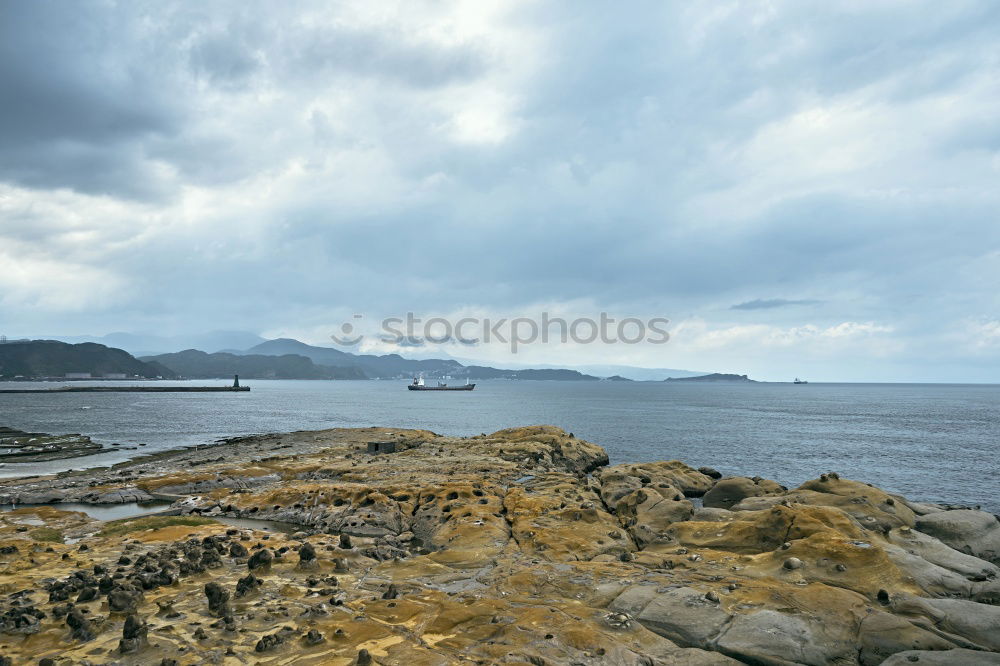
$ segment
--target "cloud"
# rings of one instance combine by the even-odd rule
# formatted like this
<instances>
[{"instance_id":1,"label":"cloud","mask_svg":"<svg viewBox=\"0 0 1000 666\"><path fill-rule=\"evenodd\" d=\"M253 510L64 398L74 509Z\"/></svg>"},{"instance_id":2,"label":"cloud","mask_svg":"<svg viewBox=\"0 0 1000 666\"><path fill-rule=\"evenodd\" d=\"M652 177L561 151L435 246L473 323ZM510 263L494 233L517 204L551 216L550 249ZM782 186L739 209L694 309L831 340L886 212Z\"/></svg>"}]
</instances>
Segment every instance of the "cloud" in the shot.
<instances>
[{"instance_id":1,"label":"cloud","mask_svg":"<svg viewBox=\"0 0 1000 666\"><path fill-rule=\"evenodd\" d=\"M682 322L675 327L671 334L672 338L677 344L700 349L735 346L741 346L748 350L758 347L782 347L799 346L811 351L829 351L836 346L861 342L866 345L873 341L884 350L884 337L894 331L893 327L873 322L854 322L848 321L825 327L810 324L785 328L760 324L723 326L714 326L698 319Z\"/></svg>"},{"instance_id":2,"label":"cloud","mask_svg":"<svg viewBox=\"0 0 1000 666\"><path fill-rule=\"evenodd\" d=\"M105 308L119 300L128 293L128 284L123 278L112 271L76 263L15 256L0 249L0 263L4 268L0 273L0 309L29 309L56 314L75 314L91 308Z\"/></svg>"},{"instance_id":3,"label":"cloud","mask_svg":"<svg viewBox=\"0 0 1000 666\"><path fill-rule=\"evenodd\" d=\"M968 320L957 323L952 336L954 340L977 355L990 354L1000 350L1000 320L978 319L980 320Z\"/></svg>"},{"instance_id":4,"label":"cloud","mask_svg":"<svg viewBox=\"0 0 1000 666\"><path fill-rule=\"evenodd\" d=\"M846 355L834 363L837 340L915 364L933 348L948 364L974 353L980 366L1000 365L1000 349L961 343L945 353L955 322L994 321L1000 262L998 116L1000 96L995 70L1000 9L992 2L827 5L786 1L758 4L640 3L629 8L551 3L330 3L301 0L279 10L269 3L4 3L0 9L0 146L0 242L22 272L85 300L85 310L53 293L42 312L27 309L42 296L29 279L6 281L0 319L50 331L67 326L78 331L239 328L330 332L355 311L385 316L408 311L531 314L536 303L650 317L706 321L705 341L743 338L793 356L815 345L832 370L875 367ZM730 343L684 347L692 368L733 362ZM630 350L627 362L664 366L663 350ZM837 328L850 323L889 327L892 332ZM807 294L810 299L754 298L758 294Z\"/></svg>"},{"instance_id":5,"label":"cloud","mask_svg":"<svg viewBox=\"0 0 1000 666\"><path fill-rule=\"evenodd\" d=\"M790 306L813 305L817 305L822 303L822 301L811 299L789 299L776 298L772 299L757 299L736 304L730 307L731 310L756 310L780 308Z\"/></svg>"}]
</instances>

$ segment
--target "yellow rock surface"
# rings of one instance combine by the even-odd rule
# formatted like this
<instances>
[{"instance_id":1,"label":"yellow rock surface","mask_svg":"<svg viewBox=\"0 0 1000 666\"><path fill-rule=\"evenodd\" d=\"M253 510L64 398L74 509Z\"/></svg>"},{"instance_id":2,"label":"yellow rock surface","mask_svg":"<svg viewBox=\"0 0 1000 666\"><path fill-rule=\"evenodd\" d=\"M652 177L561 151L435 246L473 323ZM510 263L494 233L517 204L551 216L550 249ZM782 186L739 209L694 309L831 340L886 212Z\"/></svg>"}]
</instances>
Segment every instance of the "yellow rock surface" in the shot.
<instances>
[{"instance_id":1,"label":"yellow rock surface","mask_svg":"<svg viewBox=\"0 0 1000 666\"><path fill-rule=\"evenodd\" d=\"M28 507L0 514L0 655L18 663L160 664L354 664L364 653L376 664L600 664L873 663L902 650L976 648L977 626L920 600L936 596L1000 600L988 567L927 537L905 537L914 522L913 511L875 487L826 475L787 492L775 482L749 479L754 495L696 521L691 499L710 492L716 481L679 461L609 466L603 449L552 426L531 426L468 438L443 437L425 430L343 429L250 437L63 479L5 481L5 493L78 493L180 490L172 515L107 523L52 507ZM368 454L370 441L393 442L396 453Z\"/></svg>"}]
</instances>

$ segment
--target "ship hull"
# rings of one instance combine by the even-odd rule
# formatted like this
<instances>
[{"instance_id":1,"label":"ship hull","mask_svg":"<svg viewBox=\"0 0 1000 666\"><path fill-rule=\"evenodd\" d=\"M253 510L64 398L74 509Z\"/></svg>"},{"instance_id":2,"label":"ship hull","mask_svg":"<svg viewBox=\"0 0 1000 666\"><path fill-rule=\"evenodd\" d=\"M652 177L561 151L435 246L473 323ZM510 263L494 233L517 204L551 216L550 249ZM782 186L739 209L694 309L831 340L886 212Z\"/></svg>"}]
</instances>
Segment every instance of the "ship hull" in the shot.
<instances>
[{"instance_id":1,"label":"ship hull","mask_svg":"<svg viewBox=\"0 0 1000 666\"><path fill-rule=\"evenodd\" d=\"M470 391L475 388L476 384L467 384L469 385L453 386L448 386L440 387L430 386L408 385L408 390L413 391Z\"/></svg>"}]
</instances>

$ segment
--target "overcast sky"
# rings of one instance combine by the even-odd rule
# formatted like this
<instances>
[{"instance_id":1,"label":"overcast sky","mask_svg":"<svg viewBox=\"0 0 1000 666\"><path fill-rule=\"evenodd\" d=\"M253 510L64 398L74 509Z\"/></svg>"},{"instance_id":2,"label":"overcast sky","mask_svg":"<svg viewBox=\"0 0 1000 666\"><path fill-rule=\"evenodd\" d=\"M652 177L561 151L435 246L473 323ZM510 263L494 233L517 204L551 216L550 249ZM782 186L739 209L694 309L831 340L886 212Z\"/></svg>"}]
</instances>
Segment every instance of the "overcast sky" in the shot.
<instances>
[{"instance_id":1,"label":"overcast sky","mask_svg":"<svg viewBox=\"0 0 1000 666\"><path fill-rule=\"evenodd\" d=\"M355 313L368 322L411 310L419 315L535 316L543 310L568 316L667 317L673 337L667 345L534 345L520 350L518 363L612 363L739 372L765 379L999 381L1000 352L1000 2L935 1L566 3L562 2L64 2L0 0L0 334L34 336L150 331L179 334L231 328L322 343ZM501 346L446 350L499 363L508 354Z\"/></svg>"}]
</instances>

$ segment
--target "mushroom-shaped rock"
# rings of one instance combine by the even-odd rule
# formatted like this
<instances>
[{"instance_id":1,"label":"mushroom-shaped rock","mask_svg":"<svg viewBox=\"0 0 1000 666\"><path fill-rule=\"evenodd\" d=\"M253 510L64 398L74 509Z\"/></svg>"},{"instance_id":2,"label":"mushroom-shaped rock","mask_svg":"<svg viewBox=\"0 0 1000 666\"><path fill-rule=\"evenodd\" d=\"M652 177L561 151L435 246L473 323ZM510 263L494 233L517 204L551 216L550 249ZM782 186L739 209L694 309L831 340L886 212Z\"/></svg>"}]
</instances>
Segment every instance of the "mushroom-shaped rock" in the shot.
<instances>
[{"instance_id":1,"label":"mushroom-shaped rock","mask_svg":"<svg viewBox=\"0 0 1000 666\"><path fill-rule=\"evenodd\" d=\"M132 613L137 609L143 598L142 591L129 584L126 584L115 587L109 592L107 597L110 610L114 612L128 613Z\"/></svg>"},{"instance_id":2,"label":"mushroom-shaped rock","mask_svg":"<svg viewBox=\"0 0 1000 666\"><path fill-rule=\"evenodd\" d=\"M251 573L237 581L235 596L238 598L243 597L254 591L262 585L262 580Z\"/></svg>"},{"instance_id":3,"label":"mushroom-shaped rock","mask_svg":"<svg viewBox=\"0 0 1000 666\"><path fill-rule=\"evenodd\" d=\"M309 543L305 543L299 547L298 552L300 560L305 561L312 560L316 559L316 553L315 549L313 545Z\"/></svg>"},{"instance_id":4,"label":"mushroom-shaped rock","mask_svg":"<svg viewBox=\"0 0 1000 666\"><path fill-rule=\"evenodd\" d=\"M125 654L137 651L145 645L148 631L148 625L140 618L134 614L129 614L126 618L123 629L122 639L120 640L118 649L121 654Z\"/></svg>"},{"instance_id":5,"label":"mushroom-shaped rock","mask_svg":"<svg viewBox=\"0 0 1000 666\"><path fill-rule=\"evenodd\" d=\"M258 570L265 570L269 569L274 558L273 554L269 549L263 548L252 555L247 562L248 569L251 571Z\"/></svg>"},{"instance_id":6,"label":"mushroom-shaped rock","mask_svg":"<svg viewBox=\"0 0 1000 666\"><path fill-rule=\"evenodd\" d=\"M74 608L67 615L65 620L66 624L71 630L72 639L84 642L92 640L95 636L87 619L78 609Z\"/></svg>"},{"instance_id":7,"label":"mushroom-shaped rock","mask_svg":"<svg viewBox=\"0 0 1000 666\"><path fill-rule=\"evenodd\" d=\"M204 591L208 600L209 612L216 617L224 617L230 613L229 604L230 593L218 583L213 581L205 584Z\"/></svg>"}]
</instances>

